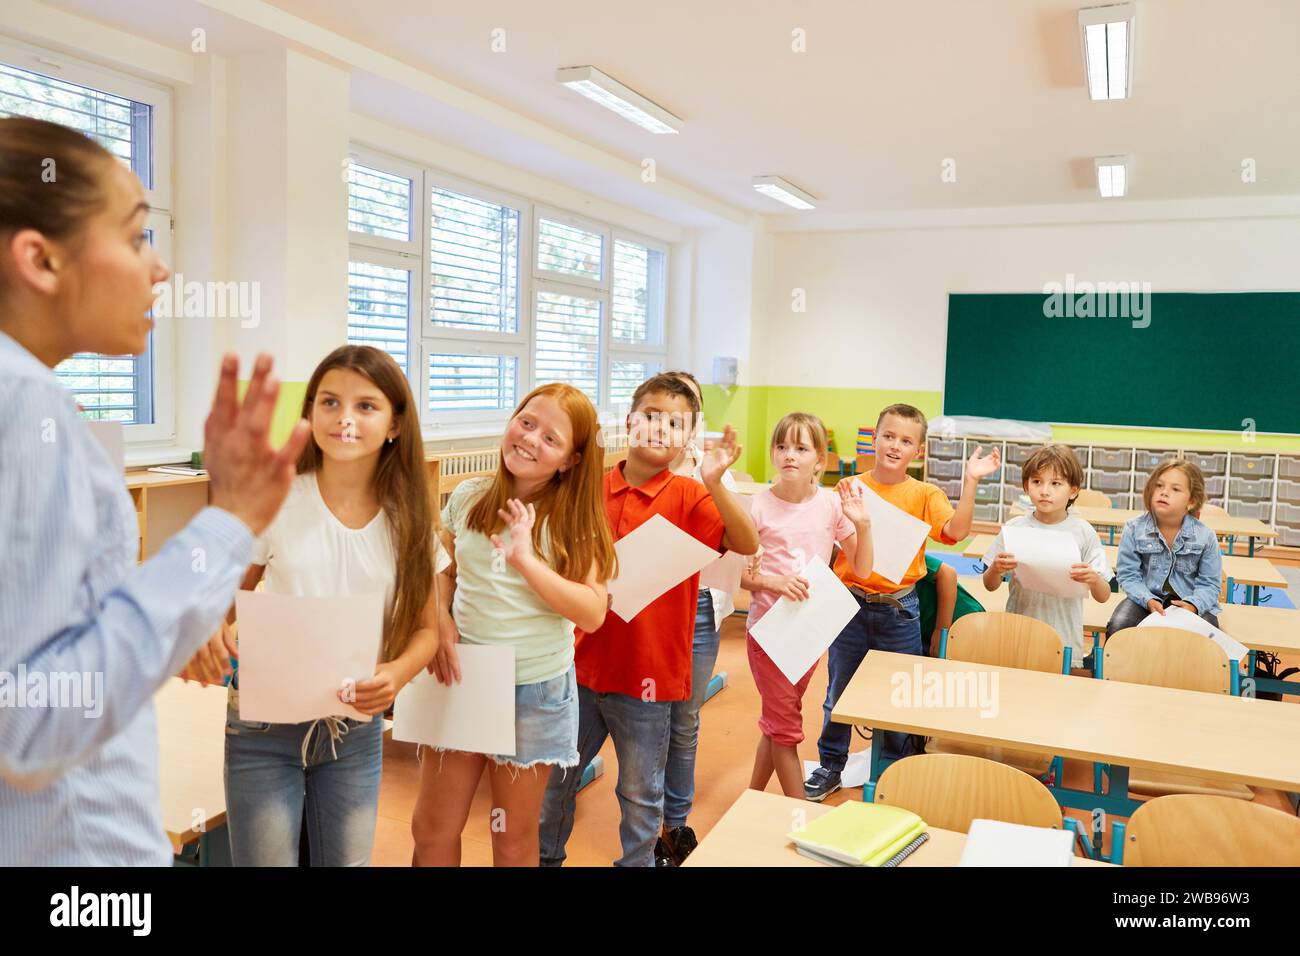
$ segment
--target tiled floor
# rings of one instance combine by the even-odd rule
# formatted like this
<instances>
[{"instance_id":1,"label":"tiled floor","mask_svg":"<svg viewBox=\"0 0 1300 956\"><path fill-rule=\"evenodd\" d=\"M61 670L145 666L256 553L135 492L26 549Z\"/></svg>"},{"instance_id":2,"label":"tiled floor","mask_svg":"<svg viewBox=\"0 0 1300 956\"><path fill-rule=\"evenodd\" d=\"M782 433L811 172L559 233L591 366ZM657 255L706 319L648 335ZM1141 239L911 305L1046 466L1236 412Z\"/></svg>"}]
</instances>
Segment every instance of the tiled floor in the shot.
<instances>
[{"instance_id":1,"label":"tiled floor","mask_svg":"<svg viewBox=\"0 0 1300 956\"><path fill-rule=\"evenodd\" d=\"M724 623L717 670L728 672L728 686L706 703L703 711L696 779L696 801L690 823L701 839L747 786L758 733L756 723L760 702L748 669L745 651L743 617L733 616ZM409 865L413 846L410 831L410 816L417 792L419 770L414 757L414 745L386 741L374 865ZM567 850L570 865L607 866L619 855L617 800L614 791L617 769L611 743L602 752L607 772L579 794L575 829ZM477 794L464 838L463 864L482 867L491 864L489 829L490 797L485 781ZM804 699L805 742L800 749L804 759L815 759L826 680L825 663L823 658ZM1066 784L1083 789L1091 786L1091 764L1066 761ZM1275 790L1257 790L1256 800L1281 809L1290 808L1283 794ZM829 803L861 798L861 788L833 794ZM868 746L855 736L854 750ZM767 789L780 792L774 778Z\"/></svg>"}]
</instances>

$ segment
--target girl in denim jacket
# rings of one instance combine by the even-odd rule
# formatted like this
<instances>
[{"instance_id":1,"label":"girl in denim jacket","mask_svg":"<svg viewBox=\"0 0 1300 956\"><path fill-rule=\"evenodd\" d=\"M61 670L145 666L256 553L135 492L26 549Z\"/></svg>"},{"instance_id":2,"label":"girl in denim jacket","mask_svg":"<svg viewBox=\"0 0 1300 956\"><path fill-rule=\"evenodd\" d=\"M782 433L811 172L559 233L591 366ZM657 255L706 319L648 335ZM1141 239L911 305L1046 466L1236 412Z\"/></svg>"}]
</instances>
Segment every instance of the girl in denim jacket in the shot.
<instances>
[{"instance_id":1,"label":"girl in denim jacket","mask_svg":"<svg viewBox=\"0 0 1300 956\"><path fill-rule=\"evenodd\" d=\"M1163 462L1147 480L1143 495L1146 513L1126 523L1119 548L1117 577L1127 599L1120 604L1108 624L1107 635L1138 624L1151 613L1163 614L1170 605L1185 608L1217 626L1221 583L1221 557L1215 533L1195 517L1205 502L1205 481L1197 464L1182 459Z\"/></svg>"}]
</instances>

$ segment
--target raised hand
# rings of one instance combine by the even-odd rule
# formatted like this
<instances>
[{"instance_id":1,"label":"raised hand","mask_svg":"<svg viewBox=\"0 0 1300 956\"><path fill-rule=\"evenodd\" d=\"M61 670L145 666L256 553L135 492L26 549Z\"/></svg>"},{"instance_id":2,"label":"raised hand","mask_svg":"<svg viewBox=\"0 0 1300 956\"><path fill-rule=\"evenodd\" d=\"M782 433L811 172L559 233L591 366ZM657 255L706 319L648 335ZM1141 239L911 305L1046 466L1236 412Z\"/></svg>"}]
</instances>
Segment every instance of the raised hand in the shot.
<instances>
[{"instance_id":1,"label":"raised hand","mask_svg":"<svg viewBox=\"0 0 1300 956\"><path fill-rule=\"evenodd\" d=\"M223 358L216 395L205 423L204 463L210 477L211 504L230 512L246 524L254 535L259 535L275 516L287 493L295 474L295 463L310 434L308 422L300 420L284 445L277 451L269 445L269 430L280 387L278 380L271 376L272 360L268 354L259 354L242 404L236 400L239 362L232 353Z\"/></svg>"},{"instance_id":2,"label":"raised hand","mask_svg":"<svg viewBox=\"0 0 1300 956\"><path fill-rule=\"evenodd\" d=\"M519 499L509 499L504 509L499 509L498 514L505 523L510 536L509 544L504 543L497 534L490 535L494 546L503 552L508 564L515 566L535 555L532 540L532 530L536 520L535 508L531 503L525 506Z\"/></svg>"},{"instance_id":3,"label":"raised hand","mask_svg":"<svg viewBox=\"0 0 1300 956\"><path fill-rule=\"evenodd\" d=\"M1000 450L997 446L993 447L989 455L982 456L982 446L977 446L974 452L968 461L966 467L966 476L981 479L997 472L1001 468Z\"/></svg>"},{"instance_id":4,"label":"raised hand","mask_svg":"<svg viewBox=\"0 0 1300 956\"><path fill-rule=\"evenodd\" d=\"M743 447L737 444L736 434L732 426L726 424L721 442L705 441L701 466L701 478L707 484L721 480L722 475L740 458Z\"/></svg>"},{"instance_id":5,"label":"raised hand","mask_svg":"<svg viewBox=\"0 0 1300 956\"><path fill-rule=\"evenodd\" d=\"M862 486L850 479L846 479L837 484L837 490L840 495L844 515L858 528L870 526L870 513Z\"/></svg>"}]
</instances>

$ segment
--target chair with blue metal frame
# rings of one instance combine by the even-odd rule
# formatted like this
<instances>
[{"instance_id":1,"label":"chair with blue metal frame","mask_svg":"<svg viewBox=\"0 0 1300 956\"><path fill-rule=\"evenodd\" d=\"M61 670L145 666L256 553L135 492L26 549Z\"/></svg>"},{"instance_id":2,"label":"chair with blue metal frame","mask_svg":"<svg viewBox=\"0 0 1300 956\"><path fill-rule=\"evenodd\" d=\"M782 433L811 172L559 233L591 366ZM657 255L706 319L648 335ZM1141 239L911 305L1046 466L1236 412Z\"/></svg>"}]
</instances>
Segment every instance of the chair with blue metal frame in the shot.
<instances>
[{"instance_id":1,"label":"chair with blue metal frame","mask_svg":"<svg viewBox=\"0 0 1300 956\"><path fill-rule=\"evenodd\" d=\"M1114 862L1130 866L1163 867L1211 866L1300 867L1300 818L1264 805L1219 796L1199 795L1170 795L1158 797L1145 803L1134 812L1112 854Z\"/></svg>"},{"instance_id":2,"label":"chair with blue metal frame","mask_svg":"<svg viewBox=\"0 0 1300 956\"><path fill-rule=\"evenodd\" d=\"M959 754L918 754L896 761L885 770L875 785L874 802L907 809L921 817L929 826L967 834L974 819L985 819L1055 829L1069 829L1082 839L1078 821L1063 817L1061 808L1047 787L1027 774L1005 764L975 756Z\"/></svg>"},{"instance_id":3,"label":"chair with blue metal frame","mask_svg":"<svg viewBox=\"0 0 1300 956\"><path fill-rule=\"evenodd\" d=\"M956 621L950 631L941 633L939 656L947 659L1051 673L1069 674L1071 650L1051 626L1034 618L1010 612L986 612L964 615ZM1061 779L1063 767L1061 758L1005 748L931 738L926 747L926 753L954 753L981 757L1008 764L1037 778Z\"/></svg>"},{"instance_id":4,"label":"chair with blue metal frame","mask_svg":"<svg viewBox=\"0 0 1300 956\"><path fill-rule=\"evenodd\" d=\"M1102 679L1220 694L1233 694L1239 682L1233 675L1233 665L1221 647L1208 638L1187 630L1154 626L1119 630L1108 639L1103 649ZM1242 800L1253 800L1253 791L1245 785L1158 771L1134 768L1130 773L1129 788L1131 792L1147 795L1188 794L1214 795ZM1094 788L1100 794L1101 775L1108 772L1104 765L1096 764Z\"/></svg>"}]
</instances>

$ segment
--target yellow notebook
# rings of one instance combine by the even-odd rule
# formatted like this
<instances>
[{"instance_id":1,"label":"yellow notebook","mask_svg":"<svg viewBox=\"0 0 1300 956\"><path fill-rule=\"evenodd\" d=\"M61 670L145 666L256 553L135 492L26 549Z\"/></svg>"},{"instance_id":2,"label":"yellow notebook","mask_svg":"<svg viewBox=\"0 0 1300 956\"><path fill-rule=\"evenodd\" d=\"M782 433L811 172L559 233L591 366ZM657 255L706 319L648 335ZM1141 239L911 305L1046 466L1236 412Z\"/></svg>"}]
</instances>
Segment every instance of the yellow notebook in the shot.
<instances>
[{"instance_id":1,"label":"yellow notebook","mask_svg":"<svg viewBox=\"0 0 1300 956\"><path fill-rule=\"evenodd\" d=\"M910 811L888 805L850 801L840 805L810 823L802 830L789 832L787 836L801 853L824 861L856 866L881 866L888 863L919 839L927 830L926 822Z\"/></svg>"}]
</instances>

